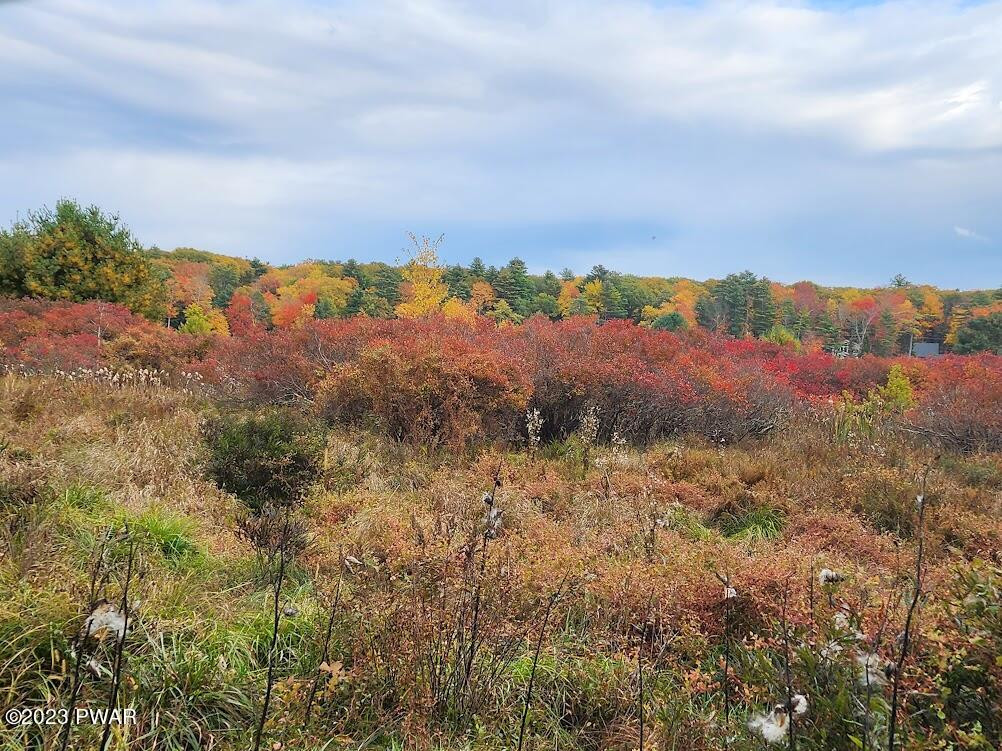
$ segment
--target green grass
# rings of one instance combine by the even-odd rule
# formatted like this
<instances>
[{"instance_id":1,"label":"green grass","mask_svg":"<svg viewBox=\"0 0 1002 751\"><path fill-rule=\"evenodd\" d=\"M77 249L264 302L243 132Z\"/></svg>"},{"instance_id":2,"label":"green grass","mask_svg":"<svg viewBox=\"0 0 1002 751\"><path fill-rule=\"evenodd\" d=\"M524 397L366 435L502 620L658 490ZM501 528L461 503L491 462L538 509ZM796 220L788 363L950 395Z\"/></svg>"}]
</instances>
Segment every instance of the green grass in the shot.
<instances>
[{"instance_id":1,"label":"green grass","mask_svg":"<svg viewBox=\"0 0 1002 751\"><path fill-rule=\"evenodd\" d=\"M684 508L677 508L672 511L668 518L668 528L677 531L686 539L692 541L706 541L714 538L717 532L707 527L701 523L695 514Z\"/></svg>"},{"instance_id":2,"label":"green grass","mask_svg":"<svg viewBox=\"0 0 1002 751\"><path fill-rule=\"evenodd\" d=\"M781 536L785 521L785 515L780 510L766 507L752 510L738 515L725 515L718 520L718 527L725 536L734 539L747 541L776 539Z\"/></svg>"},{"instance_id":3,"label":"green grass","mask_svg":"<svg viewBox=\"0 0 1002 751\"><path fill-rule=\"evenodd\" d=\"M177 566L200 558L204 554L195 540L195 525L191 520L160 510L150 510L134 519L131 524L136 531L146 534L151 543L160 551L166 561L172 565Z\"/></svg>"}]
</instances>

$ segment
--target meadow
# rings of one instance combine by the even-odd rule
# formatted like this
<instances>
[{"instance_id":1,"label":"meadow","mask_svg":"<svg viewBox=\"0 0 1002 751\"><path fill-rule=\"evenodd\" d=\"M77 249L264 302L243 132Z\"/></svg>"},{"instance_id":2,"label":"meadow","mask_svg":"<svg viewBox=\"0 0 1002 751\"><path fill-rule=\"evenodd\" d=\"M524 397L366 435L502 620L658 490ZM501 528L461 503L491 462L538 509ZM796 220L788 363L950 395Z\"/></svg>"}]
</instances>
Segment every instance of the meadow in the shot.
<instances>
[{"instance_id":1,"label":"meadow","mask_svg":"<svg viewBox=\"0 0 1002 751\"><path fill-rule=\"evenodd\" d=\"M0 731L1 749L743 749L995 749L1002 738L1002 461L1002 359L994 355L837 359L823 352L695 330L670 332L585 316L499 327L487 318L313 320L285 330L251 328L231 337L177 332L110 304L6 300L0 307L4 370L0 384L0 681L4 708L135 708L132 724L27 724Z\"/></svg>"}]
</instances>

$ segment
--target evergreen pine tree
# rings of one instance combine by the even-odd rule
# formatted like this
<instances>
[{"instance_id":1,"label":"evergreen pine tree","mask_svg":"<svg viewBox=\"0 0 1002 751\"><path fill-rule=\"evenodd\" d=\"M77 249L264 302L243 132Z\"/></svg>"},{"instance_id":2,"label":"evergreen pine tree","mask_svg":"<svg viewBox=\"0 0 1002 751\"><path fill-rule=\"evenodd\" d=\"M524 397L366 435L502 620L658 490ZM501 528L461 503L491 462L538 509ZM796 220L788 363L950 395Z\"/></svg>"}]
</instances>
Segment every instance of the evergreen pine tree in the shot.
<instances>
[{"instance_id":1,"label":"evergreen pine tree","mask_svg":"<svg viewBox=\"0 0 1002 751\"><path fill-rule=\"evenodd\" d=\"M558 277L552 271L547 270L536 285L536 292L549 295L555 298L559 296L562 286Z\"/></svg>"},{"instance_id":2,"label":"evergreen pine tree","mask_svg":"<svg viewBox=\"0 0 1002 751\"><path fill-rule=\"evenodd\" d=\"M214 265L209 274L209 283L213 293L211 303L214 308L224 308L228 305L235 291L240 284L238 272L233 267L226 265Z\"/></svg>"},{"instance_id":3,"label":"evergreen pine tree","mask_svg":"<svg viewBox=\"0 0 1002 751\"><path fill-rule=\"evenodd\" d=\"M472 281L468 272L461 266L457 264L446 269L442 278L448 287L450 296L454 297L467 301L471 298L471 287Z\"/></svg>"},{"instance_id":4,"label":"evergreen pine tree","mask_svg":"<svg viewBox=\"0 0 1002 751\"><path fill-rule=\"evenodd\" d=\"M471 263L469 269L469 273L473 280L478 280L476 279L485 280L486 278L487 270L481 258L475 257Z\"/></svg>"},{"instance_id":5,"label":"evergreen pine tree","mask_svg":"<svg viewBox=\"0 0 1002 751\"><path fill-rule=\"evenodd\" d=\"M330 299L322 296L314 305L314 311L313 315L315 319L329 319L337 317L336 309ZM351 303L351 299L349 296L349 306ZM349 315L346 308L345 315Z\"/></svg>"},{"instance_id":6,"label":"evergreen pine tree","mask_svg":"<svg viewBox=\"0 0 1002 751\"><path fill-rule=\"evenodd\" d=\"M349 295L343 313L343 317L351 317L357 315L362 312L363 301L364 297L364 289L360 286L356 286Z\"/></svg>"},{"instance_id":7,"label":"evergreen pine tree","mask_svg":"<svg viewBox=\"0 0 1002 751\"><path fill-rule=\"evenodd\" d=\"M610 278L603 285L602 304L603 302L603 317L609 319L622 319L627 318L628 314L623 296L618 287Z\"/></svg>"},{"instance_id":8,"label":"evergreen pine tree","mask_svg":"<svg viewBox=\"0 0 1002 751\"><path fill-rule=\"evenodd\" d=\"M763 277L754 283L751 290L752 315L751 324L751 333L757 337L761 337L772 329L776 321L776 309L770 282Z\"/></svg>"},{"instance_id":9,"label":"evergreen pine tree","mask_svg":"<svg viewBox=\"0 0 1002 751\"><path fill-rule=\"evenodd\" d=\"M399 270L384 264L379 264L379 267L373 275L374 281L373 285L379 294L391 307L397 304L401 299L399 287L403 280L403 277Z\"/></svg>"}]
</instances>

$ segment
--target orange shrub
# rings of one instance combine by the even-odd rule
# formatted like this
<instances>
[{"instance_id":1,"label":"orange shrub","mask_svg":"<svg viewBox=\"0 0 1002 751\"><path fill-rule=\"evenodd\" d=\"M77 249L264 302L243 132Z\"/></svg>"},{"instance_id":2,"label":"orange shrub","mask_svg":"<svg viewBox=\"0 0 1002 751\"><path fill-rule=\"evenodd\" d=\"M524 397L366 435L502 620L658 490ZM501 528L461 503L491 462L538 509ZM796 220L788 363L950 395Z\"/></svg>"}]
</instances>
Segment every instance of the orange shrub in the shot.
<instances>
[{"instance_id":1,"label":"orange shrub","mask_svg":"<svg viewBox=\"0 0 1002 751\"><path fill-rule=\"evenodd\" d=\"M374 421L385 431L398 439L457 448L479 437L513 439L518 432L530 392L530 384L519 362L499 348L484 346L490 335L464 336L455 333L439 336L426 331L406 338L375 340L363 348L356 359L334 366L318 386L317 404L322 413L331 418L352 422Z\"/></svg>"}]
</instances>

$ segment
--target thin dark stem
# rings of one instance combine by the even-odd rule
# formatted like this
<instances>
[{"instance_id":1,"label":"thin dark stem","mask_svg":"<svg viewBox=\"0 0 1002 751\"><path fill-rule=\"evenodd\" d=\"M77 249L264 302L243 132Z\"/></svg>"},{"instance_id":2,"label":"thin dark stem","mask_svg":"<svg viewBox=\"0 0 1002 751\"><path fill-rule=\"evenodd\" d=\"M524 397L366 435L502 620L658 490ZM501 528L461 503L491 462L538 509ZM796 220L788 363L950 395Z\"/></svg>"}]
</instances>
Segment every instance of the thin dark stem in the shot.
<instances>
[{"instance_id":1,"label":"thin dark stem","mask_svg":"<svg viewBox=\"0 0 1002 751\"><path fill-rule=\"evenodd\" d=\"M125 642L128 631L130 609L128 596L132 577L136 546L135 542L130 538L125 581L123 587L121 602L121 611L123 619L123 630L116 644L112 684L109 696L106 716L100 746L101 751L105 749L110 738L113 714L116 704L121 681L121 674L124 663L124 650Z\"/></svg>"},{"instance_id":2,"label":"thin dark stem","mask_svg":"<svg viewBox=\"0 0 1002 751\"><path fill-rule=\"evenodd\" d=\"M313 705L321 678L322 668L323 664L326 663L329 657L329 650L335 617L340 601L344 572L344 565L342 560L341 568L334 600L329 615L321 659L321 665L312 684L307 703L305 714L305 723L309 722Z\"/></svg>"},{"instance_id":3,"label":"thin dark stem","mask_svg":"<svg viewBox=\"0 0 1002 751\"><path fill-rule=\"evenodd\" d=\"M731 578L730 574L723 575L718 572L713 572L724 588L724 668L722 682L724 693L724 750L728 749L729 741L729 728L730 706L731 702L729 680L731 656L731 637L733 614L733 605L731 601Z\"/></svg>"},{"instance_id":4,"label":"thin dark stem","mask_svg":"<svg viewBox=\"0 0 1002 751\"><path fill-rule=\"evenodd\" d=\"M809 584L809 600L811 629L811 637L814 638L816 626L815 623L815 595L814 591L815 571L815 562L812 557Z\"/></svg>"},{"instance_id":5,"label":"thin dark stem","mask_svg":"<svg viewBox=\"0 0 1002 751\"><path fill-rule=\"evenodd\" d=\"M730 594L730 575L725 576L725 624L724 647L724 673L723 678L724 700L724 750L728 749L729 739L730 713L730 683L729 679L731 651L732 606Z\"/></svg>"},{"instance_id":6,"label":"thin dark stem","mask_svg":"<svg viewBox=\"0 0 1002 751\"><path fill-rule=\"evenodd\" d=\"M903 668L909 651L914 614L921 595L923 554L924 554L924 520L926 505L925 495L928 475L931 469L931 464L927 464L922 476L916 533L918 538L915 567L915 583L913 595L908 609L905 622L901 648L892 678L892 695L888 737L888 751L894 751L895 747L900 684Z\"/></svg>"},{"instance_id":7,"label":"thin dark stem","mask_svg":"<svg viewBox=\"0 0 1002 751\"><path fill-rule=\"evenodd\" d=\"M795 751L796 745L795 722L793 708L793 694L790 659L789 633L787 615L789 588L789 576L784 583L782 606L782 622L784 649L784 674L787 698L786 706L789 725L789 745L790 751Z\"/></svg>"},{"instance_id":8,"label":"thin dark stem","mask_svg":"<svg viewBox=\"0 0 1002 751\"><path fill-rule=\"evenodd\" d=\"M644 731L645 727L643 669L643 651L646 641L647 628L650 617L654 594L652 589L650 594L643 624L637 658L638 682L638 699L640 726L639 739L639 751L643 751L644 747Z\"/></svg>"},{"instance_id":9,"label":"thin dark stem","mask_svg":"<svg viewBox=\"0 0 1002 751\"><path fill-rule=\"evenodd\" d=\"M868 746L873 688L870 676L870 667L868 663L864 667L865 689L866 689L863 733L861 738L862 746L861 751L866 751ZM889 594L883 605L880 624L874 636L871 654L875 657L879 654L880 647L890 611L892 594Z\"/></svg>"},{"instance_id":10,"label":"thin dark stem","mask_svg":"<svg viewBox=\"0 0 1002 751\"><path fill-rule=\"evenodd\" d=\"M522 751L527 722L527 718L534 685L534 681L542 644L550 616L555 605L561 594L566 579L566 575L556 591L551 595L544 614L544 618L537 638L529 680L527 687L521 719L517 747L517 751Z\"/></svg>"},{"instance_id":11,"label":"thin dark stem","mask_svg":"<svg viewBox=\"0 0 1002 751\"><path fill-rule=\"evenodd\" d=\"M72 643L72 650L75 657L74 669L67 709L66 721L63 727L60 747L61 751L66 751L70 737L76 702L81 687L80 674L83 659L82 648L83 650L82 628L77 630ZM88 614L93 612L97 600L98 582L102 578L101 571L103 567L104 554L110 533L110 528L103 535L92 565L89 592L89 599L87 608Z\"/></svg>"},{"instance_id":12,"label":"thin dark stem","mask_svg":"<svg viewBox=\"0 0 1002 751\"><path fill-rule=\"evenodd\" d=\"M274 677L274 656L278 638L280 618L280 597L285 574L289 528L289 512L287 508L286 516L280 541L279 558L279 569L275 580L273 594L273 627L271 640L268 653L268 668L264 700L261 714L254 738L254 751L259 751L270 702Z\"/></svg>"},{"instance_id":13,"label":"thin dark stem","mask_svg":"<svg viewBox=\"0 0 1002 751\"><path fill-rule=\"evenodd\" d=\"M478 648L482 586L485 576L489 542L489 526L484 529L482 537L482 548L479 574L475 587L473 609L471 621L470 640L460 692L461 700L465 700L469 688L473 666ZM487 498L487 515L488 521L494 507L497 493L501 486L501 473L502 465L500 462L494 476L492 489Z\"/></svg>"}]
</instances>

